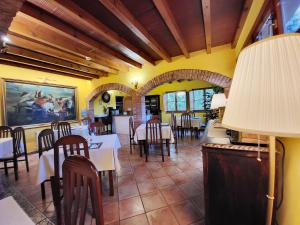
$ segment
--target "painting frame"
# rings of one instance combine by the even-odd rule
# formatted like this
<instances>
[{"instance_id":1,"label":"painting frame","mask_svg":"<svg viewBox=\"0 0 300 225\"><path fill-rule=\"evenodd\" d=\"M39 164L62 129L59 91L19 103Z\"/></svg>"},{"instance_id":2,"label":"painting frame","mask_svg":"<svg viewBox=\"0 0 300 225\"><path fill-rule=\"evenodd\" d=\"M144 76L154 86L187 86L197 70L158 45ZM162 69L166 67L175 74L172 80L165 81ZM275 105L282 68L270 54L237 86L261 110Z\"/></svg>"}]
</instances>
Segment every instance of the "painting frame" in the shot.
<instances>
[{"instance_id":1,"label":"painting frame","mask_svg":"<svg viewBox=\"0 0 300 225\"><path fill-rule=\"evenodd\" d=\"M79 114L78 93L78 89L76 86L72 86L56 84L45 82L30 81L15 79L4 78L0 78L1 84L2 100L1 104L3 109L2 114L2 118L3 124L8 125L8 121L7 100L6 92L7 88L7 84L8 82L16 84L24 84L40 86L47 87L61 88L72 89L74 90L74 108L75 118L70 120L63 120L71 123L75 123L78 122ZM13 127L21 126L26 129L43 127L48 126L52 123L50 122L47 122L43 123L37 123L20 125L10 126Z\"/></svg>"}]
</instances>

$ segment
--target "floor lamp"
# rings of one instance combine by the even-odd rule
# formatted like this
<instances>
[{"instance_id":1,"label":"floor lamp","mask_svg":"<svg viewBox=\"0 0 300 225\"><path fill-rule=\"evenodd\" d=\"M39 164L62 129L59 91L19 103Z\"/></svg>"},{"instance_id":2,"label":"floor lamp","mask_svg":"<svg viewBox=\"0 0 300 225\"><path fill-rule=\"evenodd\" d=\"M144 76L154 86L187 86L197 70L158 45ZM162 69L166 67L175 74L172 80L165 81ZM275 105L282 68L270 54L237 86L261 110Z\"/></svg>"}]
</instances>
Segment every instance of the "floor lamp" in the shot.
<instances>
[{"instance_id":1,"label":"floor lamp","mask_svg":"<svg viewBox=\"0 0 300 225\"><path fill-rule=\"evenodd\" d=\"M225 111L222 123L224 127L235 130L250 133L270 136L269 155L269 185L267 197L268 201L266 224L271 225L273 216L275 181L275 137L300 137L300 38L300 34L288 34L284 35L280 35L265 39L249 46L240 53L235 70Z\"/></svg>"}]
</instances>

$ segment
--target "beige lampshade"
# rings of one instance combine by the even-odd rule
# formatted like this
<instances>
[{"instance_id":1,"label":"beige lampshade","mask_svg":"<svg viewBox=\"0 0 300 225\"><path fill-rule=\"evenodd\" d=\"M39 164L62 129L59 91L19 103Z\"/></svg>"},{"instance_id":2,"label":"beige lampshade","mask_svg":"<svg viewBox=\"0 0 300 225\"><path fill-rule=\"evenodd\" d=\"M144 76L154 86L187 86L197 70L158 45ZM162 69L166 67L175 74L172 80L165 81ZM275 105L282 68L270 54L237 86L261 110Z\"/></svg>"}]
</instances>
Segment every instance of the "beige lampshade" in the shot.
<instances>
[{"instance_id":1,"label":"beige lampshade","mask_svg":"<svg viewBox=\"0 0 300 225\"><path fill-rule=\"evenodd\" d=\"M223 126L232 129L252 133L284 137L300 137L300 34L290 34L272 37L256 43L246 48L241 52L236 66L230 91L222 123Z\"/></svg>"},{"instance_id":2,"label":"beige lampshade","mask_svg":"<svg viewBox=\"0 0 300 225\"><path fill-rule=\"evenodd\" d=\"M210 109L217 109L221 107L224 107L226 104L226 97L224 93L217 93L219 94L214 94L212 98L211 105Z\"/></svg>"}]
</instances>

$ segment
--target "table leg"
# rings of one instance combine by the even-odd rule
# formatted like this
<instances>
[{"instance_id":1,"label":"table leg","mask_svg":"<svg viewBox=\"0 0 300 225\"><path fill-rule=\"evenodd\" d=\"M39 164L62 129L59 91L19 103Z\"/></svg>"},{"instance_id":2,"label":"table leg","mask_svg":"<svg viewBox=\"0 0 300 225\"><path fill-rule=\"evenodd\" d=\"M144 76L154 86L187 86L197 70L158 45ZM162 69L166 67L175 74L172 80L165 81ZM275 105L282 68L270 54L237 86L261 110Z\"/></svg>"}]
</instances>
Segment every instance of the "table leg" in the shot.
<instances>
[{"instance_id":1,"label":"table leg","mask_svg":"<svg viewBox=\"0 0 300 225\"><path fill-rule=\"evenodd\" d=\"M109 170L109 182L110 196L113 196L114 195L114 191L113 178L112 170Z\"/></svg>"},{"instance_id":2,"label":"table leg","mask_svg":"<svg viewBox=\"0 0 300 225\"><path fill-rule=\"evenodd\" d=\"M168 139L166 139L167 150L168 152L168 156L170 156L170 140Z\"/></svg>"},{"instance_id":3,"label":"table leg","mask_svg":"<svg viewBox=\"0 0 300 225\"><path fill-rule=\"evenodd\" d=\"M138 142L139 142L140 153L140 157L142 157L142 153L143 141L139 140Z\"/></svg>"}]
</instances>

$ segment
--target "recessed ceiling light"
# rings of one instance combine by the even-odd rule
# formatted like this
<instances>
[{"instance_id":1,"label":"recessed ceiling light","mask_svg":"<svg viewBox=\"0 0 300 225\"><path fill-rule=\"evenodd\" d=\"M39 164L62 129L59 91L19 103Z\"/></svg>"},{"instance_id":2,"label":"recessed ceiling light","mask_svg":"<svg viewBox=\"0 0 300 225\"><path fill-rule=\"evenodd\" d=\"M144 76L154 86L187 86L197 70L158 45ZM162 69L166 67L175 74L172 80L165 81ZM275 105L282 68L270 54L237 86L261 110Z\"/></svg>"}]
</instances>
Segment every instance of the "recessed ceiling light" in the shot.
<instances>
[{"instance_id":1,"label":"recessed ceiling light","mask_svg":"<svg viewBox=\"0 0 300 225\"><path fill-rule=\"evenodd\" d=\"M9 43L10 41L10 39L6 36L5 35L1 37L1 40L5 43Z\"/></svg>"},{"instance_id":2,"label":"recessed ceiling light","mask_svg":"<svg viewBox=\"0 0 300 225\"><path fill-rule=\"evenodd\" d=\"M88 61L92 60L91 59L91 57L85 56L85 59Z\"/></svg>"}]
</instances>

